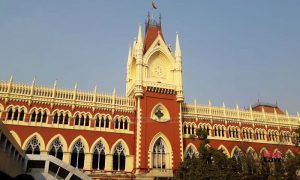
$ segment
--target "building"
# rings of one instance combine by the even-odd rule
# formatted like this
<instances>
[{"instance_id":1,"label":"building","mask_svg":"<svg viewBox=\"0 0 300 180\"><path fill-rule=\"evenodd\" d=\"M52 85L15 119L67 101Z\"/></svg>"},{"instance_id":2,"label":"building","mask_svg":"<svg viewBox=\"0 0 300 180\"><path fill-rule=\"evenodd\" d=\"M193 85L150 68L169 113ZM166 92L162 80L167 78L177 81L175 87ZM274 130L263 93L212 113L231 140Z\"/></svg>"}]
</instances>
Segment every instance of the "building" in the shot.
<instances>
[{"instance_id":1,"label":"building","mask_svg":"<svg viewBox=\"0 0 300 180\"><path fill-rule=\"evenodd\" d=\"M71 90L58 88L55 81L53 87L44 87L36 85L34 79L31 85L14 83L12 77L9 81L0 83L0 115L3 122L25 154L51 155L65 163L80 169L92 178L109 177L123 177L127 178L142 177L171 177L182 160L196 156L200 141L196 135L196 128L206 129L209 135L210 142L209 146L223 150L230 158L240 152L249 153L255 158L262 158L266 153L278 157L288 153L295 154L299 153L299 148L293 144L294 130L300 126L300 116L291 116L283 111L276 105L259 103L247 109L235 108L217 107L209 105L189 104L184 103L184 95L182 81L182 56L178 33L176 37L176 44L174 53L167 45L164 39L160 18L157 20L148 16L146 22L144 39L142 33L142 27L139 25L137 38L128 52L126 83L126 97L118 96L115 91L110 95L98 93L96 87L94 92L85 92L77 89L77 85Z\"/></svg>"}]
</instances>

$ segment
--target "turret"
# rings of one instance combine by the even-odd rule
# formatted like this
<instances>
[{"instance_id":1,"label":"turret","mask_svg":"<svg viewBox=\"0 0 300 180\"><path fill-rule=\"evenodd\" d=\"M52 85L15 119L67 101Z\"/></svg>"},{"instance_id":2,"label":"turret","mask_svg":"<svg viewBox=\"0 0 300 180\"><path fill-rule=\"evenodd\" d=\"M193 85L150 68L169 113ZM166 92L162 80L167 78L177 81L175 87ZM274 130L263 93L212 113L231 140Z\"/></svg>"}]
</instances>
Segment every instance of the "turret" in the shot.
<instances>
[{"instance_id":1,"label":"turret","mask_svg":"<svg viewBox=\"0 0 300 180\"><path fill-rule=\"evenodd\" d=\"M143 60L143 45L142 28L140 24L138 31L138 37L137 39L135 53L136 51L136 80L134 96L139 97L143 96L142 79L142 74L143 66L142 68Z\"/></svg>"},{"instance_id":2,"label":"turret","mask_svg":"<svg viewBox=\"0 0 300 180\"><path fill-rule=\"evenodd\" d=\"M177 82L176 86L177 96L176 95L177 101L183 102L184 99L183 94L182 76L182 56L180 44L179 38L179 34L177 32L176 37L175 55L175 62L176 70Z\"/></svg>"}]
</instances>

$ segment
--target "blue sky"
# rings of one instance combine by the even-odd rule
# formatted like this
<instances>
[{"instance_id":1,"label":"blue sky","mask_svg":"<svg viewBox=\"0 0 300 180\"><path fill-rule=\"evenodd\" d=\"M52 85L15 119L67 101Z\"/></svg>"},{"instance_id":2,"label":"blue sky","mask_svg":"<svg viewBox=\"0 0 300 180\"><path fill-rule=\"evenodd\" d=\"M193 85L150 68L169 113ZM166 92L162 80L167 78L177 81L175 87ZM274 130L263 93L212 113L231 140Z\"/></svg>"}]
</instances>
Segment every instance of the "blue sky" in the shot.
<instances>
[{"instance_id":1,"label":"blue sky","mask_svg":"<svg viewBox=\"0 0 300 180\"><path fill-rule=\"evenodd\" d=\"M227 106L234 107L237 102L241 108L253 104L259 99L264 102L277 103L283 110L287 109L292 115L300 110L300 34L300 17L300 0L247 0L195 0L191 1L175 0L157 0L159 10L162 14L163 32L167 43L174 46L175 34L179 31L183 56L183 66L184 92L187 102L192 102L196 98L198 103L206 104L210 99L214 105L221 105L223 100ZM125 94L125 74L128 48L137 33L138 24L143 24L148 11L151 7L151 0L95 0L85 1L75 0L29 1L1 0L0 5L0 80L8 80L13 73L15 81L30 83L35 75L39 85L53 86L54 79L58 79L58 86L64 88L73 88L76 81L79 89L92 90L96 84L101 92L111 92L115 86L119 94Z\"/></svg>"}]
</instances>

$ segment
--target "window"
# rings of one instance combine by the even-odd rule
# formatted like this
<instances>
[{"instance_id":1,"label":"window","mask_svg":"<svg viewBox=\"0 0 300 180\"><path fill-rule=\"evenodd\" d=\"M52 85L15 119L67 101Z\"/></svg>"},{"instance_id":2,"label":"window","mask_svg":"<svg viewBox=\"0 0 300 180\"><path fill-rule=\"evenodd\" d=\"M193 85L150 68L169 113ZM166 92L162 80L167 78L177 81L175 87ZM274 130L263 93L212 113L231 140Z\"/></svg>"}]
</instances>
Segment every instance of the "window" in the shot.
<instances>
[{"instance_id":1,"label":"window","mask_svg":"<svg viewBox=\"0 0 300 180\"><path fill-rule=\"evenodd\" d=\"M113 170L120 171L124 171L125 169L125 164L126 158L125 154L126 154L125 150L121 143L118 143L115 148L113 156Z\"/></svg>"},{"instance_id":2,"label":"window","mask_svg":"<svg viewBox=\"0 0 300 180\"><path fill-rule=\"evenodd\" d=\"M92 168L95 169L100 170L104 170L105 166L105 148L102 142L101 141L95 146L93 155Z\"/></svg>"},{"instance_id":3,"label":"window","mask_svg":"<svg viewBox=\"0 0 300 180\"><path fill-rule=\"evenodd\" d=\"M26 147L26 152L24 153L29 154L40 154L40 143L36 136L34 136L28 143Z\"/></svg>"},{"instance_id":4,"label":"window","mask_svg":"<svg viewBox=\"0 0 300 180\"><path fill-rule=\"evenodd\" d=\"M185 159L193 159L195 157L195 153L191 146L190 146L186 152L185 157Z\"/></svg>"},{"instance_id":5,"label":"window","mask_svg":"<svg viewBox=\"0 0 300 180\"><path fill-rule=\"evenodd\" d=\"M25 113L24 114L24 109L17 107L16 107L13 109L12 107L8 110L6 120L16 120L23 121Z\"/></svg>"},{"instance_id":6,"label":"window","mask_svg":"<svg viewBox=\"0 0 300 180\"><path fill-rule=\"evenodd\" d=\"M158 138L160 139L157 139L153 147L153 151L152 153L153 159L152 164L153 162L153 168L157 168L164 169L166 168L166 147L164 141L163 142L162 138Z\"/></svg>"},{"instance_id":7,"label":"window","mask_svg":"<svg viewBox=\"0 0 300 180\"><path fill-rule=\"evenodd\" d=\"M73 147L73 149L71 155L71 165L77 168L78 168L82 169L84 166L84 161L85 157L84 150L84 146L80 139L78 140L77 140Z\"/></svg>"},{"instance_id":8,"label":"window","mask_svg":"<svg viewBox=\"0 0 300 180\"><path fill-rule=\"evenodd\" d=\"M47 117L47 112L45 111L39 110L34 111L32 112L30 121L33 122L39 122L46 123Z\"/></svg>"},{"instance_id":9,"label":"window","mask_svg":"<svg viewBox=\"0 0 300 180\"><path fill-rule=\"evenodd\" d=\"M60 138L56 138L53 142L50 148L49 155L51 155L61 160L62 160L63 156L63 146L60 140L58 139Z\"/></svg>"}]
</instances>

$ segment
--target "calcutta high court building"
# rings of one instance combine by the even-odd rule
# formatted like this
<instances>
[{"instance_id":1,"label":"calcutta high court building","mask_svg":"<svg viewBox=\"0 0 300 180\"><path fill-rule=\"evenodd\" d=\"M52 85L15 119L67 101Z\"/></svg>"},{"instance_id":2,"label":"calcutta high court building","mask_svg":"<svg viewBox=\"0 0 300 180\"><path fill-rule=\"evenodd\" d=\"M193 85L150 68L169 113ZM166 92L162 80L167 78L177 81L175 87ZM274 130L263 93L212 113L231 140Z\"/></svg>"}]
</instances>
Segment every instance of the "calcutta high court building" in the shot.
<instances>
[{"instance_id":1,"label":"calcutta high court building","mask_svg":"<svg viewBox=\"0 0 300 180\"><path fill-rule=\"evenodd\" d=\"M175 51L171 50L164 38L163 30L160 18L155 18L147 16L143 34L141 25L138 29L137 38L129 49L127 62L126 85L126 96L117 96L115 91L111 94L99 93L96 88L93 92L80 91L76 85L73 90L56 87L56 81L52 87L44 87L36 84L34 79L32 84L15 83L12 78L7 81L0 82L0 113L3 126L6 130L1 130L1 147L8 153L16 154L17 149L23 166L31 166L31 170L42 164L45 173L52 171L54 167L59 166L55 177L60 176L64 179L107 178L140 178L173 177L176 169L182 161L197 155L201 141L196 135L196 129L201 128L206 130L210 141L207 146L222 150L229 157L235 156L239 153L246 153L257 159L265 156L280 157L289 153L293 155L298 154L299 150L294 143L295 130L300 126L300 115L294 116L282 111L276 104L257 103L248 108L228 108L224 105L219 107L213 106L210 102L206 105L194 103L190 104L185 104L182 77L182 54L179 35L176 34ZM38 160L42 162L34 165L31 161ZM9 143L7 136L13 136L9 139L17 143ZM77 174L72 176L68 172ZM85 176L79 174L83 172Z\"/></svg>"}]
</instances>

